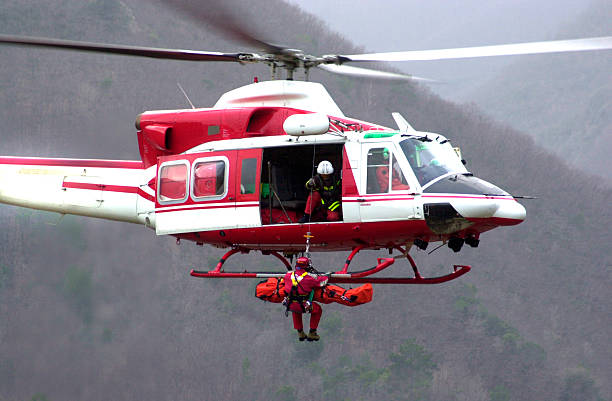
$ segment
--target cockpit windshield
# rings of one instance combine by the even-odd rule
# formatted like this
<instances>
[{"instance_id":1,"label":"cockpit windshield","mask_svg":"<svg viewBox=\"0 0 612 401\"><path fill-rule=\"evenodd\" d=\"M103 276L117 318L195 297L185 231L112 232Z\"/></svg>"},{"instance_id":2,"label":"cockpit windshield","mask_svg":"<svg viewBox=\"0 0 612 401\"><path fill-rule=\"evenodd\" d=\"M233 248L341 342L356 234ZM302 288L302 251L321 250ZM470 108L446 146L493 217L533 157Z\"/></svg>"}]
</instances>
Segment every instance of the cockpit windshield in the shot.
<instances>
[{"instance_id":1,"label":"cockpit windshield","mask_svg":"<svg viewBox=\"0 0 612 401\"><path fill-rule=\"evenodd\" d=\"M411 166L421 186L423 186L435 179L448 173L457 173L462 174L468 172L448 140L439 136L440 141L426 137L410 137L400 142L400 146Z\"/></svg>"}]
</instances>

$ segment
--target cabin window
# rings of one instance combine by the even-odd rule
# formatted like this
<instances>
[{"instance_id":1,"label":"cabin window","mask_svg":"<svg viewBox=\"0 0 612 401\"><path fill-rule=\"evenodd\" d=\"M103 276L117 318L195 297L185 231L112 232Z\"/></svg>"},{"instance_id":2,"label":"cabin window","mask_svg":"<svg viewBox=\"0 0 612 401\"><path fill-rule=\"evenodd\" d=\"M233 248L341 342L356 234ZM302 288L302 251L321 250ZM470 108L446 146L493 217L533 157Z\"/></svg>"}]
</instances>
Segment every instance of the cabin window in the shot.
<instances>
[{"instance_id":1,"label":"cabin window","mask_svg":"<svg viewBox=\"0 0 612 401\"><path fill-rule=\"evenodd\" d=\"M179 164L173 164L163 165L160 170L159 177L159 201L162 203L170 203L185 200L187 196L188 166L184 161Z\"/></svg>"},{"instance_id":2,"label":"cabin window","mask_svg":"<svg viewBox=\"0 0 612 401\"><path fill-rule=\"evenodd\" d=\"M256 186L257 162L257 158L247 158L242 160L241 172L240 193L243 194L254 194Z\"/></svg>"},{"instance_id":3,"label":"cabin window","mask_svg":"<svg viewBox=\"0 0 612 401\"><path fill-rule=\"evenodd\" d=\"M226 162L223 160L209 160L207 161L200 161L195 163L193 169L193 184L192 193L194 198L213 197L222 197L226 191Z\"/></svg>"}]
</instances>

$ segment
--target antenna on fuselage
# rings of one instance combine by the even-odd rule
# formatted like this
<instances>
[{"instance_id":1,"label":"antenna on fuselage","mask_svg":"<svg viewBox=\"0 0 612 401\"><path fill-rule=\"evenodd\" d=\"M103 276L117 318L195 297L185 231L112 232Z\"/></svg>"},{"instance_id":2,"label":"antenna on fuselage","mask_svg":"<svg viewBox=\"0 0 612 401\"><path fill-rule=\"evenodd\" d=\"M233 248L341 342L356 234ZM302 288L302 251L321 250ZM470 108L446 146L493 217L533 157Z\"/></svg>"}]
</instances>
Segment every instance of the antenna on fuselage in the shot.
<instances>
[{"instance_id":1,"label":"antenna on fuselage","mask_svg":"<svg viewBox=\"0 0 612 401\"><path fill-rule=\"evenodd\" d=\"M402 132L414 132L416 131L408 122L399 112L393 112L392 115L401 133Z\"/></svg>"},{"instance_id":2,"label":"antenna on fuselage","mask_svg":"<svg viewBox=\"0 0 612 401\"><path fill-rule=\"evenodd\" d=\"M195 109L195 107L194 105L189 98L187 94L183 88L180 84L181 83L177 82L177 85L183 94L190 105L192 109Z\"/></svg>"}]
</instances>

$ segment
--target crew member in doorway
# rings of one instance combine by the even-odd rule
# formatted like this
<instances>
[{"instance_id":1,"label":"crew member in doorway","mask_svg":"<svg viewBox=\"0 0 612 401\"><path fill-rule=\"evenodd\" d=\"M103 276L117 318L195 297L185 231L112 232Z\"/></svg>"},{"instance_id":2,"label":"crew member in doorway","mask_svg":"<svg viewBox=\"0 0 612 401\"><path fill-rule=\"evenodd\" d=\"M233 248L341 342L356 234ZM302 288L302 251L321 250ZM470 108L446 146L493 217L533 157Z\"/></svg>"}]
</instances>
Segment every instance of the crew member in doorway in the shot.
<instances>
[{"instance_id":1,"label":"crew member in doorway","mask_svg":"<svg viewBox=\"0 0 612 401\"><path fill-rule=\"evenodd\" d=\"M325 160L320 162L317 168L317 174L306 182L306 189L310 191L307 201L304 215L299 221L299 223L306 223L312 221L337 221L341 220L341 180L334 180L334 169L332 165L329 161Z\"/></svg>"},{"instance_id":2,"label":"crew member in doorway","mask_svg":"<svg viewBox=\"0 0 612 401\"><path fill-rule=\"evenodd\" d=\"M299 341L318 341L320 338L317 332L317 328L322 315L322 308L318 303L313 302L314 290L327 284L328 275L316 274L312 266L310 258L306 257L299 257L296 262L295 270L287 273L284 278L285 290L287 294L282 304L286 306L286 313L292 312L293 324L298 333L298 337ZM310 313L310 330L307 336L304 331L302 317L303 313Z\"/></svg>"}]
</instances>

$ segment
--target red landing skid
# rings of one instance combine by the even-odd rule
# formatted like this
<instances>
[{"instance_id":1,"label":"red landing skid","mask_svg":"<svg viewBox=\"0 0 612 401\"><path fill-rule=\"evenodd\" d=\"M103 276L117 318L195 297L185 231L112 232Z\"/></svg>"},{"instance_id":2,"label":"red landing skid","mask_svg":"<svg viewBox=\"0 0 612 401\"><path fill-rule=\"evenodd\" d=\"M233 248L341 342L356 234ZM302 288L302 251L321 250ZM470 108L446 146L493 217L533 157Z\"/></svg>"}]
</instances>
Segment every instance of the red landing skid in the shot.
<instances>
[{"instance_id":1,"label":"red landing skid","mask_svg":"<svg viewBox=\"0 0 612 401\"><path fill-rule=\"evenodd\" d=\"M349 265L356 254L366 247L360 246L352 251L345 264L342 270L330 274L329 283L361 283L384 284L437 284L447 282L455 279L470 271L472 267L465 265L453 265L453 272L442 276L427 278L422 277L413 259L405 250L400 247L395 247L403 254L392 258L377 258L377 265L369 269L355 272L348 272ZM273 272L225 272L222 268L226 260L235 253L248 253L250 250L238 249L232 249L221 258L215 269L207 272L202 271L192 270L190 274L194 277L205 278L261 278L284 277L285 273ZM394 263L397 258L407 258L414 272L414 277L368 277L385 269ZM266 254L271 254L283 262L288 271L292 270L291 265L286 258L276 252L267 252Z\"/></svg>"}]
</instances>

